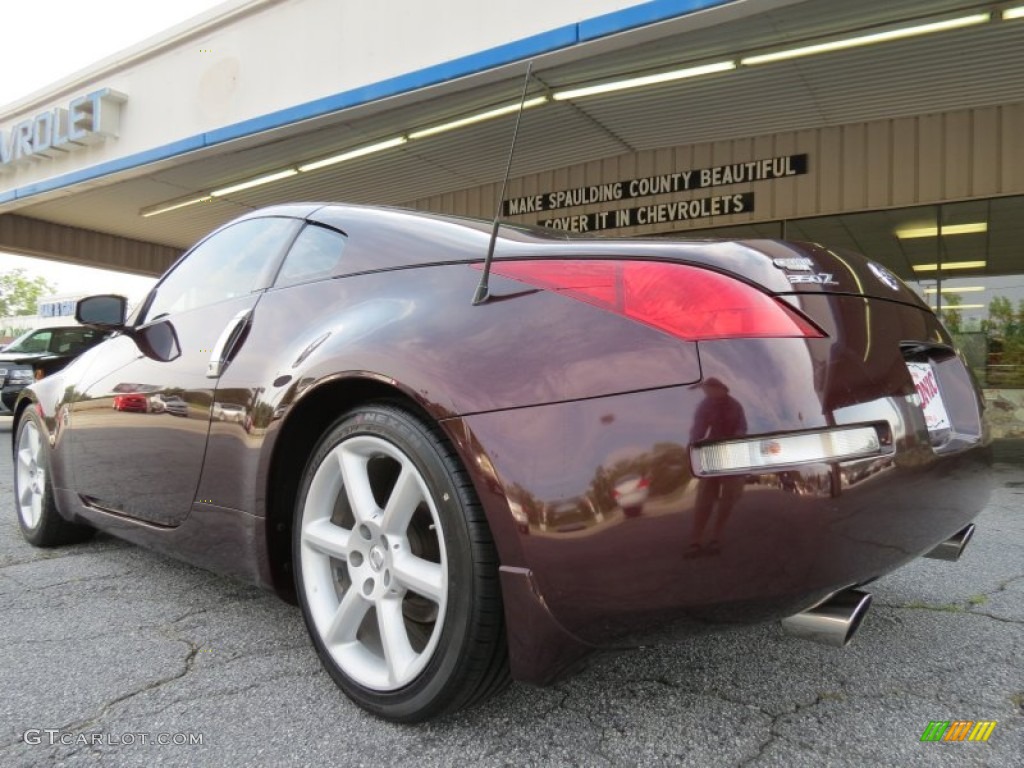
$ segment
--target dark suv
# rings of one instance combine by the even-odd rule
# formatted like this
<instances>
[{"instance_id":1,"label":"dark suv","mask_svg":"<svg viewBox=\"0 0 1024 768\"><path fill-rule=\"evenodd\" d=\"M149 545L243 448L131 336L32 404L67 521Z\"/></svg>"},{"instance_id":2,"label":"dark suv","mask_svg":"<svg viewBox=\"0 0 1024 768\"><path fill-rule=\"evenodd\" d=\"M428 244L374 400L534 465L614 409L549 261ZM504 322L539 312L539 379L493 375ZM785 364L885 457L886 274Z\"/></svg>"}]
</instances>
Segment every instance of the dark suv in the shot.
<instances>
[{"instance_id":1,"label":"dark suv","mask_svg":"<svg viewBox=\"0 0 1024 768\"><path fill-rule=\"evenodd\" d=\"M80 326L48 327L27 332L0 350L0 380L2 391L0 413L12 409L20 391L35 380L51 374L63 368L80 353L104 340L110 333Z\"/></svg>"}]
</instances>

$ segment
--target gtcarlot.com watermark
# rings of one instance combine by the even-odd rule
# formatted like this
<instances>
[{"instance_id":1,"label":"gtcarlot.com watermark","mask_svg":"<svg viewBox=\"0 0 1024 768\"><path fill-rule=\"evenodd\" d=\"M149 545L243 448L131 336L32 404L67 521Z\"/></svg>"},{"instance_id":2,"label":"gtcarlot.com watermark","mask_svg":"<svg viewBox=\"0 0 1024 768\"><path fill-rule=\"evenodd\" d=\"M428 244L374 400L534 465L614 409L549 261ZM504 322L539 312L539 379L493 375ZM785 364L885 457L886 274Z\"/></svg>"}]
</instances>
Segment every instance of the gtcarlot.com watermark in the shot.
<instances>
[{"instance_id":1,"label":"gtcarlot.com watermark","mask_svg":"<svg viewBox=\"0 0 1024 768\"><path fill-rule=\"evenodd\" d=\"M23 734L22 739L27 745L64 746L129 746L140 745L173 746L201 746L204 742L204 734L189 732L165 733L140 732L112 733L97 732L79 733L57 729L28 729Z\"/></svg>"}]
</instances>

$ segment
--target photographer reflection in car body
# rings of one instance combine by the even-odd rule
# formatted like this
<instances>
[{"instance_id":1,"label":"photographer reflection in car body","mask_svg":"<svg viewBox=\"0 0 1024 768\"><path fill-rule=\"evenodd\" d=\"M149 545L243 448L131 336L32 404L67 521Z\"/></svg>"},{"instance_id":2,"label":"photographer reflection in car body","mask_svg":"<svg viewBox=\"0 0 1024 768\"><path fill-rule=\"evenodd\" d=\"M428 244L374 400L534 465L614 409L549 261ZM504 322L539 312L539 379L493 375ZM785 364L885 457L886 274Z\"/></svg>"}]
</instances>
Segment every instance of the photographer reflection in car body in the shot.
<instances>
[{"instance_id":1,"label":"photographer reflection in car body","mask_svg":"<svg viewBox=\"0 0 1024 768\"><path fill-rule=\"evenodd\" d=\"M684 556L695 557L702 554L713 555L720 551L720 541L722 532L734 506L744 491L744 476L725 476L699 479L691 539ZM744 410L740 403L729 394L729 388L718 378L710 377L699 385L705 396L697 409L690 435L690 444L703 440L721 440L746 435L747 424ZM710 539L703 543L705 532L717 509L717 514L712 527Z\"/></svg>"}]
</instances>

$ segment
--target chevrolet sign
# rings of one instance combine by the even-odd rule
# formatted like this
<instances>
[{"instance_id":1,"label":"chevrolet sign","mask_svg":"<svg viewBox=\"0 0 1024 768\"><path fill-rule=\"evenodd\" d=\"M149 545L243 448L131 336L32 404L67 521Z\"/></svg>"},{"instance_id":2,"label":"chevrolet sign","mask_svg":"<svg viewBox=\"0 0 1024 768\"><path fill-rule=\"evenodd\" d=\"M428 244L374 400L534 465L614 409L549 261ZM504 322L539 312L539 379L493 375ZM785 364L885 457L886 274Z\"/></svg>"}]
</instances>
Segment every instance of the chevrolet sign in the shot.
<instances>
[{"instance_id":1,"label":"chevrolet sign","mask_svg":"<svg viewBox=\"0 0 1024 768\"><path fill-rule=\"evenodd\" d=\"M121 106L127 99L126 95L108 88L103 88L70 101L67 107L57 107L15 124L11 129L0 132L0 172L6 172L14 166L43 158L55 158L86 145L100 142L117 135Z\"/></svg>"}]
</instances>

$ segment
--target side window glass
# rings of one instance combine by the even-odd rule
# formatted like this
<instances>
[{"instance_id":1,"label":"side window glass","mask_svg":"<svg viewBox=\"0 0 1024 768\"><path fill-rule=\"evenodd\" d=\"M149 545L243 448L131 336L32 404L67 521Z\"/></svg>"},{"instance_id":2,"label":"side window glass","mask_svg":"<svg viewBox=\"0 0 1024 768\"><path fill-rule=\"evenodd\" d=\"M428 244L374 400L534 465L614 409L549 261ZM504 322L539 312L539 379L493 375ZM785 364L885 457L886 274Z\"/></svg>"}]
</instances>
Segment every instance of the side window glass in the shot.
<instances>
[{"instance_id":1,"label":"side window glass","mask_svg":"<svg viewBox=\"0 0 1024 768\"><path fill-rule=\"evenodd\" d=\"M100 341L106 336L106 332L85 328L71 328L56 332L50 347L50 351L62 354L79 354Z\"/></svg>"},{"instance_id":2,"label":"side window glass","mask_svg":"<svg viewBox=\"0 0 1024 768\"><path fill-rule=\"evenodd\" d=\"M60 354L76 354L86 349L95 337L96 331L83 328L73 328L59 331L55 334L50 351Z\"/></svg>"},{"instance_id":3,"label":"side window glass","mask_svg":"<svg viewBox=\"0 0 1024 768\"><path fill-rule=\"evenodd\" d=\"M52 335L52 331L42 331L32 336L21 345L20 351L26 353L31 353L48 352Z\"/></svg>"},{"instance_id":4,"label":"side window glass","mask_svg":"<svg viewBox=\"0 0 1024 768\"><path fill-rule=\"evenodd\" d=\"M282 287L308 281L326 278L332 275L340 262L347 238L341 233L321 226L310 224L300 232L286 257L275 282L275 287Z\"/></svg>"},{"instance_id":5,"label":"side window glass","mask_svg":"<svg viewBox=\"0 0 1024 768\"><path fill-rule=\"evenodd\" d=\"M153 302L147 311L145 321L151 321L163 315L175 314L247 294L266 287L269 272L299 224L295 219L269 217L243 221L219 232L198 245L156 287Z\"/></svg>"}]
</instances>

